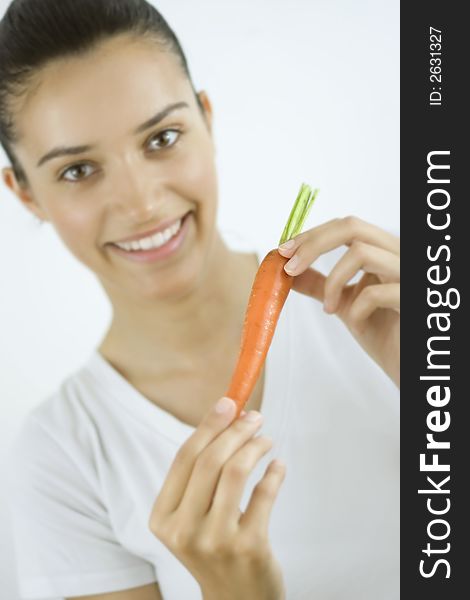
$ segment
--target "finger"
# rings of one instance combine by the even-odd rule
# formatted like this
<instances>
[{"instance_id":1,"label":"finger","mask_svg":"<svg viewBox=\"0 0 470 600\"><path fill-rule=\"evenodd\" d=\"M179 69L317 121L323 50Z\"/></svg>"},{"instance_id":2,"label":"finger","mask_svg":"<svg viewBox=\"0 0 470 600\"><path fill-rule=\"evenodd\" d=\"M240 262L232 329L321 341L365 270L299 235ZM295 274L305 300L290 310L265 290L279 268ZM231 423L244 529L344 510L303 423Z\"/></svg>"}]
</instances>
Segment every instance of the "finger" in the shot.
<instances>
[{"instance_id":1,"label":"finger","mask_svg":"<svg viewBox=\"0 0 470 600\"><path fill-rule=\"evenodd\" d=\"M343 219L336 219L298 235L294 240L294 246L286 253L279 249L281 254L290 258L284 266L285 271L289 274L294 276L299 274L309 267L319 256L343 245L349 246L355 241L361 241L399 255L399 238L375 226L355 217L347 217Z\"/></svg>"},{"instance_id":2,"label":"finger","mask_svg":"<svg viewBox=\"0 0 470 600\"><path fill-rule=\"evenodd\" d=\"M222 531L227 521L238 522L240 517L239 507L244 491L247 480L256 465L263 456L272 448L273 442L269 437L264 436L254 438L248 442L237 452L232 457L225 465L222 471L210 509L210 514L215 528Z\"/></svg>"},{"instance_id":3,"label":"finger","mask_svg":"<svg viewBox=\"0 0 470 600\"><path fill-rule=\"evenodd\" d=\"M302 243L304 243L309 237L309 236L314 234L317 235L322 231L330 228L337 225L341 220L340 218L336 218L319 225L295 236L295 237L283 244L278 247L278 250L281 255L287 257L291 257Z\"/></svg>"},{"instance_id":4,"label":"finger","mask_svg":"<svg viewBox=\"0 0 470 600\"><path fill-rule=\"evenodd\" d=\"M344 286L361 270L368 272L392 281L398 281L400 277L400 261L398 256L388 251L370 245L362 242L353 242L349 250L342 256L328 276L325 283L324 298L325 310L330 313L335 311L338 305Z\"/></svg>"},{"instance_id":5,"label":"finger","mask_svg":"<svg viewBox=\"0 0 470 600\"><path fill-rule=\"evenodd\" d=\"M400 306L400 284L396 283L385 284L371 285L364 288L351 305L349 312L348 319L353 327L360 331L362 330L364 322L371 316L374 311L380 308L384 308L393 309L399 312Z\"/></svg>"},{"instance_id":6,"label":"finger","mask_svg":"<svg viewBox=\"0 0 470 600\"><path fill-rule=\"evenodd\" d=\"M187 486L178 509L182 515L190 515L194 519L200 518L207 513L212 502L219 480L226 464L240 448L244 446L254 435L262 424L262 415L256 411L250 411L246 416L235 420L232 425L201 452L196 461Z\"/></svg>"},{"instance_id":7,"label":"finger","mask_svg":"<svg viewBox=\"0 0 470 600\"><path fill-rule=\"evenodd\" d=\"M270 463L262 479L255 487L245 512L240 519L240 527L248 529L256 530L262 534L267 535L269 526L269 521L273 506L282 483L284 481L286 470L285 466L282 462L275 460Z\"/></svg>"},{"instance_id":8,"label":"finger","mask_svg":"<svg viewBox=\"0 0 470 600\"><path fill-rule=\"evenodd\" d=\"M294 278L292 289L298 292L316 299L323 303L324 293L324 287L326 278L322 273L312 268L310 268Z\"/></svg>"},{"instance_id":9,"label":"finger","mask_svg":"<svg viewBox=\"0 0 470 600\"><path fill-rule=\"evenodd\" d=\"M228 398L222 398L212 407L195 431L179 449L171 466L154 506L154 511L164 514L171 512L180 504L182 498L195 463L200 453L223 431L229 426L236 412L236 405L234 401Z\"/></svg>"}]
</instances>

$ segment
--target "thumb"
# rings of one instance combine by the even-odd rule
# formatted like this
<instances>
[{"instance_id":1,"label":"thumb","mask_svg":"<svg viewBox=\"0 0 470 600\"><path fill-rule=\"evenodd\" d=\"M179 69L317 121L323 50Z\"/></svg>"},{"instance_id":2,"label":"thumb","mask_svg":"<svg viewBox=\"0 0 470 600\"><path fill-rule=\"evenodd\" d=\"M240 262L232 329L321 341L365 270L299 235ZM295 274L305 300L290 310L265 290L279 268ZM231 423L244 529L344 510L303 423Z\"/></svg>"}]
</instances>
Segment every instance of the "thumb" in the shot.
<instances>
[{"instance_id":1,"label":"thumb","mask_svg":"<svg viewBox=\"0 0 470 600\"><path fill-rule=\"evenodd\" d=\"M326 278L323 274L312 268L309 269L294 277L292 289L298 292L314 298L323 303L324 295L324 286Z\"/></svg>"}]
</instances>

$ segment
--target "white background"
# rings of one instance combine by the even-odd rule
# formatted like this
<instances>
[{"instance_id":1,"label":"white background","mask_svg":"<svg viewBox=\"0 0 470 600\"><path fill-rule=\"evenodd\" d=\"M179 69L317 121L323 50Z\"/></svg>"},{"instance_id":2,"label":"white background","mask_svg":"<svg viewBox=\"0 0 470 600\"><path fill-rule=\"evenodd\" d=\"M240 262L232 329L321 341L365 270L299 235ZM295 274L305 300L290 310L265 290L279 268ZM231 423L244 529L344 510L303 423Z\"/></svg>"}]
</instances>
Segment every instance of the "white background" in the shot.
<instances>
[{"instance_id":1,"label":"white background","mask_svg":"<svg viewBox=\"0 0 470 600\"><path fill-rule=\"evenodd\" d=\"M268 248L275 246L301 182L305 181L321 190L305 228L337 216L354 214L393 232L399 232L399 2L387 0L236 0L165 0L154 2L175 30L186 52L196 87L208 91L214 109L220 191L219 226L238 233L247 240L256 240ZM56 388L67 375L82 365L104 333L110 318L110 306L93 275L68 252L49 225L39 227L4 185L0 185L0 461L26 413ZM5 508L0 497L0 597L10 600L17 600L12 543ZM0 0L2 16L9 2ZM1 167L7 164L4 154L0 153Z\"/></svg>"}]
</instances>

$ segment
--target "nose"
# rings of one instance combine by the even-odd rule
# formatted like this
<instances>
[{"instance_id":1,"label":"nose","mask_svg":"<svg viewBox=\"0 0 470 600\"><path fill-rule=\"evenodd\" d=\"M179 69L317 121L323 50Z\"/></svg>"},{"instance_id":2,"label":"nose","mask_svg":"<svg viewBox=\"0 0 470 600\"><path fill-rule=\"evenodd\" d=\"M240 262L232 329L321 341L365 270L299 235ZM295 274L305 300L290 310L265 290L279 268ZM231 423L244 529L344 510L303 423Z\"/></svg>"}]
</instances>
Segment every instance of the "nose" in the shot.
<instances>
[{"instance_id":1,"label":"nose","mask_svg":"<svg viewBox=\"0 0 470 600\"><path fill-rule=\"evenodd\" d=\"M155 172L149 174L148 166L137 160L128 160L116 165L116 171L109 197L114 211L120 213L125 222L134 222L140 225L155 218L163 203L163 183Z\"/></svg>"}]
</instances>

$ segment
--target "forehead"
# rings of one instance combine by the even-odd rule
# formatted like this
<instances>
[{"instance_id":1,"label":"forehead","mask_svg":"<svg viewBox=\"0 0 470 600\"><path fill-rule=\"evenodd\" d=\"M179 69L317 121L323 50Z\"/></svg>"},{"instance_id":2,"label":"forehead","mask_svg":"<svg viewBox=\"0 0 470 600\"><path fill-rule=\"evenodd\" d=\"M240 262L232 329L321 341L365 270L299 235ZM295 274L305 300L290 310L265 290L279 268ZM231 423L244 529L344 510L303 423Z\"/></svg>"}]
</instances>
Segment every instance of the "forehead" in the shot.
<instances>
[{"instance_id":1,"label":"forehead","mask_svg":"<svg viewBox=\"0 0 470 600\"><path fill-rule=\"evenodd\" d=\"M192 89L176 56L172 53L161 49L155 42L148 40L133 40L127 36L108 40L82 56L61 59L49 64L40 71L15 114L15 123L20 139L19 145L36 153L56 144L89 143L111 135L126 134L167 104L191 99Z\"/></svg>"}]
</instances>

